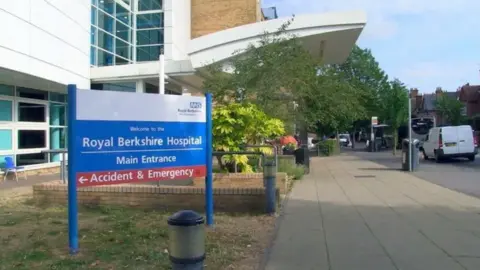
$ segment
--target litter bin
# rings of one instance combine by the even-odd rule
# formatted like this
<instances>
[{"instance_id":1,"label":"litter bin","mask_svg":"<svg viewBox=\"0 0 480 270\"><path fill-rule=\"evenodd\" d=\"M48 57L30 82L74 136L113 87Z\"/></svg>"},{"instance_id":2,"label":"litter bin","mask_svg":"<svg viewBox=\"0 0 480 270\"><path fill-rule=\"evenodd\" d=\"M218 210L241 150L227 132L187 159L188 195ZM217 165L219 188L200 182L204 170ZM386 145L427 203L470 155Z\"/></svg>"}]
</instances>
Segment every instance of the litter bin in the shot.
<instances>
[{"instance_id":1,"label":"litter bin","mask_svg":"<svg viewBox=\"0 0 480 270\"><path fill-rule=\"evenodd\" d=\"M413 140L411 148L409 147L409 143L410 143L408 139L404 139L402 142L402 170L407 171L409 171L409 161L411 164L412 171L413 171L417 170L419 165L419 151L420 141L416 139ZM409 154L410 149L412 150L411 159L410 161L410 152Z\"/></svg>"},{"instance_id":2,"label":"litter bin","mask_svg":"<svg viewBox=\"0 0 480 270\"><path fill-rule=\"evenodd\" d=\"M295 150L294 154L295 158L295 162L297 165L301 165L305 167L305 173L308 174L309 172L310 164L310 160L309 151L307 147L302 145L302 147Z\"/></svg>"}]
</instances>

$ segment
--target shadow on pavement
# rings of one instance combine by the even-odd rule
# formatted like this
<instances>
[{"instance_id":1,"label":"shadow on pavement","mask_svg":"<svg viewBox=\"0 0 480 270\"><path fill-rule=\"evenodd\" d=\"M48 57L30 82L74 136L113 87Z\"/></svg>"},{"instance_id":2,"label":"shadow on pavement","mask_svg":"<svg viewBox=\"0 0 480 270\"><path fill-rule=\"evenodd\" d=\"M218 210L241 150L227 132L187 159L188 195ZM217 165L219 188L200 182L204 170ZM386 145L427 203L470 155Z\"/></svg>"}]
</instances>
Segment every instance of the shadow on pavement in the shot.
<instances>
[{"instance_id":1,"label":"shadow on pavement","mask_svg":"<svg viewBox=\"0 0 480 270\"><path fill-rule=\"evenodd\" d=\"M319 199L303 200L290 198L280 219L280 225L271 249L267 253L267 261L266 270L314 269L348 270L371 269L386 270L413 269L460 270L480 270L480 217L472 209L468 212L464 209L455 209L438 204L426 205L410 200L399 193L388 192L382 195L379 189L373 188L369 191L375 193L374 197L365 196L362 192L346 189L342 191L349 196L335 199L333 196L317 195ZM364 182L376 182L373 178Z\"/></svg>"},{"instance_id":2,"label":"shadow on pavement","mask_svg":"<svg viewBox=\"0 0 480 270\"><path fill-rule=\"evenodd\" d=\"M402 169L398 168L359 168L359 170L372 171L402 171Z\"/></svg>"}]
</instances>

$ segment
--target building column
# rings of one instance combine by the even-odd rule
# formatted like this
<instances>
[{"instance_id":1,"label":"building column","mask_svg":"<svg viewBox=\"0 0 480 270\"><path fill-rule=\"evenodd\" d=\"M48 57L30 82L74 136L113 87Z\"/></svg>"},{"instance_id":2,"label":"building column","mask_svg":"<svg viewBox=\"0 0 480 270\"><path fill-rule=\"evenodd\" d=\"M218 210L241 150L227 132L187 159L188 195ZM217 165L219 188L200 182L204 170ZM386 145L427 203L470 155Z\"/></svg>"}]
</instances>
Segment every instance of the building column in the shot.
<instances>
[{"instance_id":1,"label":"building column","mask_svg":"<svg viewBox=\"0 0 480 270\"><path fill-rule=\"evenodd\" d=\"M50 149L53 150L60 149L61 133L61 129L59 128L50 128ZM60 106L51 104L50 107L50 119L51 125L55 126L59 126L60 124ZM60 160L60 154L51 154L51 161L54 162L59 162Z\"/></svg>"},{"instance_id":2,"label":"building column","mask_svg":"<svg viewBox=\"0 0 480 270\"><path fill-rule=\"evenodd\" d=\"M143 80L137 80L136 83L136 92L139 93L145 93L145 81Z\"/></svg>"}]
</instances>

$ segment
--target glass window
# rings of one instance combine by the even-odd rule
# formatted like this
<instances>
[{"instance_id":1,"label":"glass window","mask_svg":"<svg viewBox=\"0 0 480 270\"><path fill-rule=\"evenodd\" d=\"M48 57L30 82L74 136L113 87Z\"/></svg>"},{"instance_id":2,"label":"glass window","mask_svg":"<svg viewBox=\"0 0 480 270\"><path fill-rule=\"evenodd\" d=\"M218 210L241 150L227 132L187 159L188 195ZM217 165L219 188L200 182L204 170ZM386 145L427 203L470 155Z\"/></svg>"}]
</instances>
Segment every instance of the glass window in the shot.
<instances>
[{"instance_id":1,"label":"glass window","mask_svg":"<svg viewBox=\"0 0 480 270\"><path fill-rule=\"evenodd\" d=\"M159 93L159 89L158 86L152 84L146 83L145 84L145 93L157 94Z\"/></svg>"},{"instance_id":2,"label":"glass window","mask_svg":"<svg viewBox=\"0 0 480 270\"><path fill-rule=\"evenodd\" d=\"M116 8L116 18L121 21L125 23L126 24L131 26L130 17L130 12L122 6L117 3Z\"/></svg>"},{"instance_id":3,"label":"glass window","mask_svg":"<svg viewBox=\"0 0 480 270\"><path fill-rule=\"evenodd\" d=\"M48 162L48 154L40 153L33 153L31 154L17 154L16 159L16 165L19 166L23 166L39 164L46 163Z\"/></svg>"},{"instance_id":4,"label":"glass window","mask_svg":"<svg viewBox=\"0 0 480 270\"><path fill-rule=\"evenodd\" d=\"M66 124L66 105L62 104L50 103L50 125L55 126L65 126Z\"/></svg>"},{"instance_id":5,"label":"glass window","mask_svg":"<svg viewBox=\"0 0 480 270\"><path fill-rule=\"evenodd\" d=\"M118 82L118 83L98 84L91 84L91 89L96 90L116 91L127 92L136 92L136 82Z\"/></svg>"},{"instance_id":6,"label":"glass window","mask_svg":"<svg viewBox=\"0 0 480 270\"><path fill-rule=\"evenodd\" d=\"M96 65L96 48L92 46L91 45L90 52L90 63L93 67L94 66Z\"/></svg>"},{"instance_id":7,"label":"glass window","mask_svg":"<svg viewBox=\"0 0 480 270\"><path fill-rule=\"evenodd\" d=\"M2 95L13 96L14 94L14 86L0 84L0 95Z\"/></svg>"},{"instance_id":8,"label":"glass window","mask_svg":"<svg viewBox=\"0 0 480 270\"><path fill-rule=\"evenodd\" d=\"M50 101L63 102L67 102L67 95L65 94L57 93L53 92L49 92L50 96L49 97Z\"/></svg>"},{"instance_id":9,"label":"glass window","mask_svg":"<svg viewBox=\"0 0 480 270\"><path fill-rule=\"evenodd\" d=\"M118 39L116 41L115 47L116 45L115 53L120 56L129 59L131 59L128 52L129 52L129 45L126 43Z\"/></svg>"},{"instance_id":10,"label":"glass window","mask_svg":"<svg viewBox=\"0 0 480 270\"><path fill-rule=\"evenodd\" d=\"M160 50L162 46L146 46L142 47L137 47L137 61L141 62L142 61L154 61L158 60L160 54Z\"/></svg>"},{"instance_id":11,"label":"glass window","mask_svg":"<svg viewBox=\"0 0 480 270\"><path fill-rule=\"evenodd\" d=\"M19 102L18 105L18 121L23 122L46 122L46 116L45 114L46 110L46 106L41 104L29 103L23 102Z\"/></svg>"},{"instance_id":12,"label":"glass window","mask_svg":"<svg viewBox=\"0 0 480 270\"><path fill-rule=\"evenodd\" d=\"M91 4L93 5L97 5L97 3L98 5L97 0L91 0Z\"/></svg>"},{"instance_id":13,"label":"glass window","mask_svg":"<svg viewBox=\"0 0 480 270\"><path fill-rule=\"evenodd\" d=\"M98 7L103 10L109 14L113 15L114 13L115 0L100 0L99 3Z\"/></svg>"},{"instance_id":14,"label":"glass window","mask_svg":"<svg viewBox=\"0 0 480 270\"><path fill-rule=\"evenodd\" d=\"M47 100L48 98L48 92L40 90L22 87L17 87L17 96L24 98L37 99L43 100Z\"/></svg>"},{"instance_id":15,"label":"glass window","mask_svg":"<svg viewBox=\"0 0 480 270\"><path fill-rule=\"evenodd\" d=\"M66 147L66 128L58 127L54 127L56 128L51 127L50 130L50 149L65 149Z\"/></svg>"},{"instance_id":16,"label":"glass window","mask_svg":"<svg viewBox=\"0 0 480 270\"><path fill-rule=\"evenodd\" d=\"M10 129L4 129L0 130L0 150L12 150L12 130Z\"/></svg>"},{"instance_id":17,"label":"glass window","mask_svg":"<svg viewBox=\"0 0 480 270\"><path fill-rule=\"evenodd\" d=\"M123 58L119 57L116 56L115 59L115 65L124 65L129 63L129 61Z\"/></svg>"},{"instance_id":18,"label":"glass window","mask_svg":"<svg viewBox=\"0 0 480 270\"><path fill-rule=\"evenodd\" d=\"M116 23L116 36L126 41L131 43L130 34L131 28L130 28L124 24L118 21Z\"/></svg>"},{"instance_id":19,"label":"glass window","mask_svg":"<svg viewBox=\"0 0 480 270\"><path fill-rule=\"evenodd\" d=\"M97 50L98 64L98 66L109 66L113 65L113 59L114 59L113 55L109 53L102 50Z\"/></svg>"},{"instance_id":20,"label":"glass window","mask_svg":"<svg viewBox=\"0 0 480 270\"><path fill-rule=\"evenodd\" d=\"M3 169L5 168L6 164L5 158L8 157L12 158L14 161L15 157L12 155L0 155L0 168Z\"/></svg>"},{"instance_id":21,"label":"glass window","mask_svg":"<svg viewBox=\"0 0 480 270\"><path fill-rule=\"evenodd\" d=\"M139 11L158 10L162 9L162 0L139 0L138 3L138 9Z\"/></svg>"},{"instance_id":22,"label":"glass window","mask_svg":"<svg viewBox=\"0 0 480 270\"><path fill-rule=\"evenodd\" d=\"M162 44L164 43L164 33L163 29L155 29L153 30L145 30L137 31L137 45Z\"/></svg>"},{"instance_id":23,"label":"glass window","mask_svg":"<svg viewBox=\"0 0 480 270\"><path fill-rule=\"evenodd\" d=\"M47 144L46 141L46 130L18 130L18 149L28 149L41 148L45 148Z\"/></svg>"},{"instance_id":24,"label":"glass window","mask_svg":"<svg viewBox=\"0 0 480 270\"><path fill-rule=\"evenodd\" d=\"M93 7L91 7L91 24L96 25L97 22L96 18L97 20L97 8Z\"/></svg>"},{"instance_id":25,"label":"glass window","mask_svg":"<svg viewBox=\"0 0 480 270\"><path fill-rule=\"evenodd\" d=\"M102 31L98 31L98 47L102 48L108 51L113 52L113 40L114 40L113 36L110 35ZM98 56L99 62L100 60L100 54L99 52Z\"/></svg>"},{"instance_id":26,"label":"glass window","mask_svg":"<svg viewBox=\"0 0 480 270\"><path fill-rule=\"evenodd\" d=\"M152 14L143 14L137 15L137 29L157 28L162 27L163 27L164 24L163 13L154 13Z\"/></svg>"},{"instance_id":27,"label":"glass window","mask_svg":"<svg viewBox=\"0 0 480 270\"><path fill-rule=\"evenodd\" d=\"M13 121L12 114L13 101L4 100L0 100L0 121Z\"/></svg>"},{"instance_id":28,"label":"glass window","mask_svg":"<svg viewBox=\"0 0 480 270\"><path fill-rule=\"evenodd\" d=\"M91 45L96 45L97 35L97 28L93 26L91 26Z\"/></svg>"},{"instance_id":29,"label":"glass window","mask_svg":"<svg viewBox=\"0 0 480 270\"><path fill-rule=\"evenodd\" d=\"M113 34L114 19L103 12L99 12L98 17L98 27L105 30L106 31Z\"/></svg>"}]
</instances>

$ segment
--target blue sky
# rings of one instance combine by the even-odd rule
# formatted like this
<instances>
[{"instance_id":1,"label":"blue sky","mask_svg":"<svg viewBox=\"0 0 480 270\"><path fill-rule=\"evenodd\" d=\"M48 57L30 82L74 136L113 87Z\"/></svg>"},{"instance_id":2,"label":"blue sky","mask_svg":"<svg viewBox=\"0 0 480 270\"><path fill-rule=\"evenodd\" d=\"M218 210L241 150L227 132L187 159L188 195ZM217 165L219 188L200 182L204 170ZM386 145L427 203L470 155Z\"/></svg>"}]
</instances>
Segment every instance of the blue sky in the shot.
<instances>
[{"instance_id":1,"label":"blue sky","mask_svg":"<svg viewBox=\"0 0 480 270\"><path fill-rule=\"evenodd\" d=\"M480 19L476 15L480 10L480 1L476 0L328 0L263 0L263 7L276 6L279 17L312 13L319 13L333 11L362 10L367 13L367 24L358 42L358 46L370 48L381 67L386 71L390 78L398 78L409 87L415 87L424 93L434 92L435 88L439 86L448 91L454 91L460 86L468 82L472 84L480 84L480 35L478 31L480 27Z\"/></svg>"}]
</instances>

